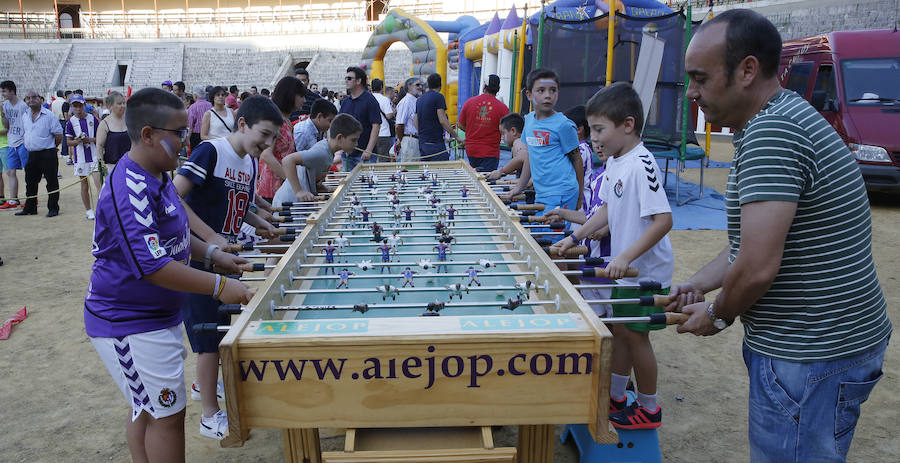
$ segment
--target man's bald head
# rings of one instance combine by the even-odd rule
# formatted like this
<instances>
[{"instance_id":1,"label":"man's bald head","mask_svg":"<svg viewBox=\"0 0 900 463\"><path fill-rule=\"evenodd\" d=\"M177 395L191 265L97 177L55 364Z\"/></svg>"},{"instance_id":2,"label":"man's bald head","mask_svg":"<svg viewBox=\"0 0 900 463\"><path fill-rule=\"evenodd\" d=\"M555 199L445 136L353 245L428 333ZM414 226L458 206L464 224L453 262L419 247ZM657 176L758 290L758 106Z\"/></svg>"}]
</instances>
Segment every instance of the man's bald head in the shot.
<instances>
[{"instance_id":1,"label":"man's bald head","mask_svg":"<svg viewBox=\"0 0 900 463\"><path fill-rule=\"evenodd\" d=\"M782 41L777 29L769 20L754 11L745 9L733 9L722 13L701 26L690 44L690 48L707 47L717 47L721 48L725 73L730 83L735 71L743 60L749 56L754 56L759 63L760 75L764 78L772 78L776 76L781 55Z\"/></svg>"}]
</instances>

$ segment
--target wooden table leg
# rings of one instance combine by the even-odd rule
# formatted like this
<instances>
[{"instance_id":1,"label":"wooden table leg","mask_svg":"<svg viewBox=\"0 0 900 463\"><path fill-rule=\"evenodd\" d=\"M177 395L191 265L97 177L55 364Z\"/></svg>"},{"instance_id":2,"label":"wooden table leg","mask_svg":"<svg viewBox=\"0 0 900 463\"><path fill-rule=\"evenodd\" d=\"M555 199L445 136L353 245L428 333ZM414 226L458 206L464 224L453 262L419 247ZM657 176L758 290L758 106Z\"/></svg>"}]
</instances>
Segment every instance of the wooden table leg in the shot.
<instances>
[{"instance_id":1,"label":"wooden table leg","mask_svg":"<svg viewBox=\"0 0 900 463\"><path fill-rule=\"evenodd\" d=\"M517 453L517 463L551 463L553 460L553 453L555 425L519 425L519 431Z\"/></svg>"},{"instance_id":2,"label":"wooden table leg","mask_svg":"<svg viewBox=\"0 0 900 463\"><path fill-rule=\"evenodd\" d=\"M285 463L321 463L321 453L319 437L319 433L317 428L305 428L301 429L282 429L284 447Z\"/></svg>"}]
</instances>

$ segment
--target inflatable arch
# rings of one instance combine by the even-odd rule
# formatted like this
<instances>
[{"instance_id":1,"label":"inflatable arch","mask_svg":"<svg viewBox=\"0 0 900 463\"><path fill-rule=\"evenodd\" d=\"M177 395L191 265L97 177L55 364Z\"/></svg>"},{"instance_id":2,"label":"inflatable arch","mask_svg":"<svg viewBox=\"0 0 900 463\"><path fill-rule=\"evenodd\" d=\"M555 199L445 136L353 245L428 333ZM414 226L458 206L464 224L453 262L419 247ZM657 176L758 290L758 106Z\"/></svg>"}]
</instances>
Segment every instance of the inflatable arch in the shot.
<instances>
[{"instance_id":1,"label":"inflatable arch","mask_svg":"<svg viewBox=\"0 0 900 463\"><path fill-rule=\"evenodd\" d=\"M395 42L403 42L409 48L412 53L411 75L424 77L432 73L438 73L442 78L442 93L449 103L449 84L447 80L447 62L448 48L435 30L425 21L409 14L401 9L392 9L386 15L384 20L375 29L369 39L362 55L362 66L369 71L370 78L378 78L384 81L384 56L390 46Z\"/></svg>"}]
</instances>

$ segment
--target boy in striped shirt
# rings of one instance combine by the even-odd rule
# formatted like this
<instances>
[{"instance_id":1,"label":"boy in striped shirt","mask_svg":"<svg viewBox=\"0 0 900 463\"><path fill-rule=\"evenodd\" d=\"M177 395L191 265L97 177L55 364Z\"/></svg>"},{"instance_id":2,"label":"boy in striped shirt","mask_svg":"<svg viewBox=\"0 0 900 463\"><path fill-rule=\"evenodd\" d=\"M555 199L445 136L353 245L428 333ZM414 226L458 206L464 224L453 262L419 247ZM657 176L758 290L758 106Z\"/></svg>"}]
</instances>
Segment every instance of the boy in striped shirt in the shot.
<instances>
[{"instance_id":1,"label":"boy in striped shirt","mask_svg":"<svg viewBox=\"0 0 900 463\"><path fill-rule=\"evenodd\" d=\"M74 174L81 178L81 196L86 212L86 218L93 221L95 217L91 202L90 186L87 180L88 176L92 177L98 193L101 186L99 174L99 166L96 143L96 132L100 121L94 116L85 112L86 104L83 96L79 94L73 94L70 104L74 115L66 122L65 132L68 146L72 146L72 154L74 162Z\"/></svg>"}]
</instances>

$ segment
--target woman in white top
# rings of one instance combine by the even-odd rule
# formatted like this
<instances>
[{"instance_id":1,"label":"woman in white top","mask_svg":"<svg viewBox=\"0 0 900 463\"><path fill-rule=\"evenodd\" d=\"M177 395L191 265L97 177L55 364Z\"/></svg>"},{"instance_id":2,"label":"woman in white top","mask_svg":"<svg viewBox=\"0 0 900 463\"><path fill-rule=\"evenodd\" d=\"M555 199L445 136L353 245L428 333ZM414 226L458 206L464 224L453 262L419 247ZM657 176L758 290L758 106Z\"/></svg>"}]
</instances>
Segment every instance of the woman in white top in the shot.
<instances>
[{"instance_id":1,"label":"woman in white top","mask_svg":"<svg viewBox=\"0 0 900 463\"><path fill-rule=\"evenodd\" d=\"M204 114L202 119L200 136L202 140L206 140L222 138L228 135L232 132L234 125L234 115L233 110L225 106L227 92L225 88L218 86L213 88L209 94L213 107Z\"/></svg>"}]
</instances>

